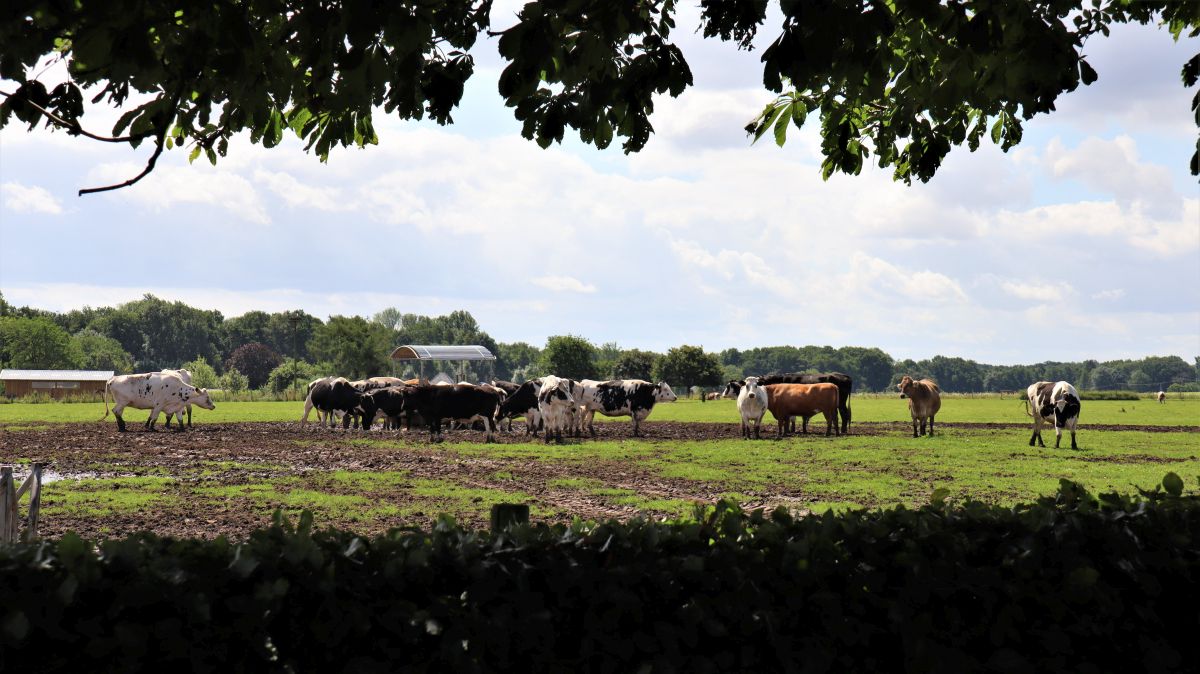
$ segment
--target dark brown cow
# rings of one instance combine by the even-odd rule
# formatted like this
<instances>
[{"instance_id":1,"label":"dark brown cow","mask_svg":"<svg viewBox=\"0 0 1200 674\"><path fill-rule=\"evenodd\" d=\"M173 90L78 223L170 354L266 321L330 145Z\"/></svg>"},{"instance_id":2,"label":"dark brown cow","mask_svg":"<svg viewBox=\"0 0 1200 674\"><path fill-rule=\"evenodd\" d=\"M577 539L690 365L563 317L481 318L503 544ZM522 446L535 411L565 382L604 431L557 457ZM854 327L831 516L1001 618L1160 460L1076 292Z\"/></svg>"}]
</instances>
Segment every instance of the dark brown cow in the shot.
<instances>
[{"instance_id":1,"label":"dark brown cow","mask_svg":"<svg viewBox=\"0 0 1200 674\"><path fill-rule=\"evenodd\" d=\"M926 434L926 420L928 420L928 432L931 437L934 431L934 417L940 408L940 389L933 380L925 379L917 381L906 375L902 379L898 386L902 398L907 398L914 429L914 438ZM920 423L920 432L918 436L918 419Z\"/></svg>"},{"instance_id":2,"label":"dark brown cow","mask_svg":"<svg viewBox=\"0 0 1200 674\"><path fill-rule=\"evenodd\" d=\"M819 413L823 414L827 423L826 435L841 434L837 421L839 398L839 391L837 385L830 383L819 383L815 384L773 384L762 387L767 391L768 400L767 407L777 421L777 435L782 438L788 427L788 421L793 417L800 416L803 420L802 432L807 433L807 423L809 419Z\"/></svg>"}]
</instances>

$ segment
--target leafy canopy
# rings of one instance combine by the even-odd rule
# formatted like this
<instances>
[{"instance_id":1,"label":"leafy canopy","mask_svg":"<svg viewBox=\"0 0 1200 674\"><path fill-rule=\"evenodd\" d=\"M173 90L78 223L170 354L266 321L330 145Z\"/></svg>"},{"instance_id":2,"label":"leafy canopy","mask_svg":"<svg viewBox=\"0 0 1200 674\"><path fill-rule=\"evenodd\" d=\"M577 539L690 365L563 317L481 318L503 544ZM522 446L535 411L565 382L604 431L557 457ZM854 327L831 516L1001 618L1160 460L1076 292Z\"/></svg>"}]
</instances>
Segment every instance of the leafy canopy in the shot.
<instances>
[{"instance_id":1,"label":"leafy canopy","mask_svg":"<svg viewBox=\"0 0 1200 674\"><path fill-rule=\"evenodd\" d=\"M491 0L414 0L386 3L357 0L165 0L89 3L42 0L7 4L0 16L0 128L16 119L32 128L43 122L96 140L155 145L144 172L120 184L82 190L80 194L124 187L149 174L163 150L181 147L214 163L227 153L231 136L247 130L251 141L273 148L291 131L324 161L335 147L376 144L375 112L448 124L475 67L470 50L491 26ZM1200 34L1200 3L1159 0L779 0L780 33L762 53L764 87L779 95L745 128L756 140L770 131L781 146L789 128L819 117L825 178L835 172L858 173L869 157L904 181L931 179L951 147L965 142L973 151L985 136L1006 150L1021 141L1022 121L1054 109L1057 96L1099 77L1083 56L1084 42L1116 23L1162 21L1175 37ZM672 40L677 0L541 0L525 4L511 25L491 34L506 65L498 91L523 125L522 134L543 147L562 141L569 126L583 141L604 149L618 138L625 153L642 150L653 131L654 94L677 96L693 83L689 64ZM768 0L700 0L702 34L748 50L768 15ZM89 104L121 111L109 137L86 130L82 123ZM69 80L50 87L39 80L49 59L65 59ZM1181 66L1183 83L1193 87L1200 73L1200 54ZM1195 154L1191 172L1200 172Z\"/></svg>"}]
</instances>

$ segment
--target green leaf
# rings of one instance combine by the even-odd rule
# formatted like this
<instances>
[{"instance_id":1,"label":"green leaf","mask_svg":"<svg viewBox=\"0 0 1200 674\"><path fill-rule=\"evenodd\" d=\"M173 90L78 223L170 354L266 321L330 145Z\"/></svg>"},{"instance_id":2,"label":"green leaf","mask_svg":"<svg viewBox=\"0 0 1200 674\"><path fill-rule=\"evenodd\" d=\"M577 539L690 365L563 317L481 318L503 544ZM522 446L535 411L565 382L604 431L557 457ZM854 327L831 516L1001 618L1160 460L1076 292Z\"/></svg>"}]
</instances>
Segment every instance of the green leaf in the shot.
<instances>
[{"instance_id":1,"label":"green leaf","mask_svg":"<svg viewBox=\"0 0 1200 674\"><path fill-rule=\"evenodd\" d=\"M1182 493L1184 484L1181 478L1174 472L1170 472L1162 479L1162 485L1169 495L1179 497Z\"/></svg>"},{"instance_id":2,"label":"green leaf","mask_svg":"<svg viewBox=\"0 0 1200 674\"><path fill-rule=\"evenodd\" d=\"M194 162L198 157L203 149L197 143L189 154L189 164Z\"/></svg>"},{"instance_id":3,"label":"green leaf","mask_svg":"<svg viewBox=\"0 0 1200 674\"><path fill-rule=\"evenodd\" d=\"M999 144L1001 140L1004 123L1004 113L1002 113L993 124L991 130L991 138L994 144Z\"/></svg>"},{"instance_id":4,"label":"green leaf","mask_svg":"<svg viewBox=\"0 0 1200 674\"><path fill-rule=\"evenodd\" d=\"M791 116L789 108L796 104L792 103L780 106L775 116L776 120L774 124L774 135L777 146L782 147L785 145L788 126Z\"/></svg>"},{"instance_id":5,"label":"green leaf","mask_svg":"<svg viewBox=\"0 0 1200 674\"><path fill-rule=\"evenodd\" d=\"M1098 76L1094 69L1086 61L1082 60L1080 62L1080 72L1082 81L1085 85L1089 85L1097 80Z\"/></svg>"}]
</instances>

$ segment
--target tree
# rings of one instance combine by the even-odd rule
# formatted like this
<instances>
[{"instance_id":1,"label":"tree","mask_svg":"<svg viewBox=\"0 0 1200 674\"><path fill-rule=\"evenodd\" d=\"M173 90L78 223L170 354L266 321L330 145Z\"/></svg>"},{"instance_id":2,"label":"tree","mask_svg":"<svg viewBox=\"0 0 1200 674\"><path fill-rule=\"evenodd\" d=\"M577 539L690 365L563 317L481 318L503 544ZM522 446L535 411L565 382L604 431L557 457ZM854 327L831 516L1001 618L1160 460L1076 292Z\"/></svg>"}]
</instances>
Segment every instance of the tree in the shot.
<instances>
[{"instance_id":1,"label":"tree","mask_svg":"<svg viewBox=\"0 0 1200 674\"><path fill-rule=\"evenodd\" d=\"M447 125L475 68L471 50L481 32L491 29L489 0L448 0L438 3L285 3L257 0L233 3L186 0L148 4L131 13L112 3L68 3L32 0L0 21L0 77L17 84L0 105L0 128L14 118L32 128L43 121L81 138L155 146L143 171L120 184L81 190L81 194L133 185L152 170L163 150L187 147L193 160L203 154L212 164L227 153L230 137L242 131L269 149L291 131L324 161L334 147L378 143L372 120L376 108L405 120L428 118ZM1098 78L1082 54L1084 43L1118 23L1164 21L1175 37L1200 34L1197 4L1170 0L1026 0L891 1L829 0L820 3L780 1L781 32L762 55L764 86L778 95L746 129L756 139L769 132L783 145L788 128L819 117L824 177L836 171L857 174L871 154L899 180L930 180L952 146L966 143L973 152L985 136L1006 150L1021 141L1022 121L1053 110L1057 96ZM580 0L526 3L511 26L500 27L497 48L507 64L499 78L499 93L523 125L522 135L544 147L562 140L568 126L585 142L604 149L618 136L626 153L638 151L649 141L655 93L677 96L694 82L688 62L673 41L675 0ZM748 50L768 14L768 0L703 0L699 31ZM82 126L88 105L107 105L119 111L109 137L93 133ZM50 89L39 80L46 57L66 59L68 80ZM1194 86L1200 73L1200 58L1182 67L1184 86ZM1193 153L1192 173L1200 172L1200 159Z\"/></svg>"},{"instance_id":2,"label":"tree","mask_svg":"<svg viewBox=\"0 0 1200 674\"><path fill-rule=\"evenodd\" d=\"M516 381L516 372L521 371L527 373L530 366L536 367L541 351L536 347L524 342L516 342L514 343L498 343L496 352L497 360L495 365L497 378Z\"/></svg>"},{"instance_id":3,"label":"tree","mask_svg":"<svg viewBox=\"0 0 1200 674\"><path fill-rule=\"evenodd\" d=\"M271 341L269 331L270 315L263 311L254 310L236 317L226 319L220 329L222 352L228 358L241 346L252 343L267 344Z\"/></svg>"},{"instance_id":4,"label":"tree","mask_svg":"<svg viewBox=\"0 0 1200 674\"><path fill-rule=\"evenodd\" d=\"M0 319L0 366L17 369L70 369L75 367L78 359L77 352L73 349L70 335L50 319L43 317L29 318L11 315Z\"/></svg>"},{"instance_id":5,"label":"tree","mask_svg":"<svg viewBox=\"0 0 1200 674\"><path fill-rule=\"evenodd\" d=\"M978 366L975 361L954 357L936 356L928 361L918 364L921 369L929 373L930 378L937 382L942 390L948 392L972 392L982 390L983 378Z\"/></svg>"},{"instance_id":6,"label":"tree","mask_svg":"<svg viewBox=\"0 0 1200 674\"><path fill-rule=\"evenodd\" d=\"M623 351L616 342L606 342L597 347L593 355L594 362L596 371L599 377L609 377L617 360L621 355Z\"/></svg>"},{"instance_id":7,"label":"tree","mask_svg":"<svg viewBox=\"0 0 1200 674\"><path fill-rule=\"evenodd\" d=\"M388 370L387 359L392 342L392 332L378 323L369 322L361 317L332 316L328 322L317 328L308 349L321 361L328 361L338 375L353 379L360 379L381 374Z\"/></svg>"},{"instance_id":8,"label":"tree","mask_svg":"<svg viewBox=\"0 0 1200 674\"><path fill-rule=\"evenodd\" d=\"M324 376L325 366L292 359L286 359L268 374L266 388L276 394L294 388L302 390L310 382Z\"/></svg>"},{"instance_id":9,"label":"tree","mask_svg":"<svg viewBox=\"0 0 1200 674\"><path fill-rule=\"evenodd\" d=\"M268 375L284 361L281 356L266 345L254 342L238 347L231 355L225 364L226 370L236 369L247 377L249 387L255 389L261 388L266 382Z\"/></svg>"},{"instance_id":10,"label":"tree","mask_svg":"<svg viewBox=\"0 0 1200 674\"><path fill-rule=\"evenodd\" d=\"M249 379L235 368L230 368L219 379L219 387L223 390L228 392L237 393L247 390L249 383Z\"/></svg>"},{"instance_id":11,"label":"tree","mask_svg":"<svg viewBox=\"0 0 1200 674\"><path fill-rule=\"evenodd\" d=\"M611 377L615 379L633 379L652 380L655 363L661 356L655 353L634 349L624 351L615 361L610 372Z\"/></svg>"},{"instance_id":12,"label":"tree","mask_svg":"<svg viewBox=\"0 0 1200 674\"><path fill-rule=\"evenodd\" d=\"M193 360L187 362L182 365L182 369L186 369L191 373L192 379L192 385L198 388L213 388L219 386L219 379L217 374L204 357L200 356Z\"/></svg>"},{"instance_id":13,"label":"tree","mask_svg":"<svg viewBox=\"0 0 1200 674\"><path fill-rule=\"evenodd\" d=\"M593 360L595 348L590 342L581 337L570 335L550 337L540 355L539 368L543 373L574 379L594 379L598 376Z\"/></svg>"},{"instance_id":14,"label":"tree","mask_svg":"<svg viewBox=\"0 0 1200 674\"><path fill-rule=\"evenodd\" d=\"M1111 390L1119 388L1123 381L1123 376L1121 372L1110 366L1102 365L1093 369L1090 375L1090 387L1095 390Z\"/></svg>"},{"instance_id":15,"label":"tree","mask_svg":"<svg viewBox=\"0 0 1200 674\"><path fill-rule=\"evenodd\" d=\"M111 370L118 374L133 372L133 357L123 349L118 341L103 335L91 329L82 329L71 338L73 343L72 348L76 354L76 367L87 370Z\"/></svg>"},{"instance_id":16,"label":"tree","mask_svg":"<svg viewBox=\"0 0 1200 674\"><path fill-rule=\"evenodd\" d=\"M204 356L209 362L218 362L220 333L224 319L220 312L197 309L178 301L170 303L147 293L142 299L120 305L114 310L97 317L89 327L120 342L122 347L134 357L136 369L143 372L179 367L181 363L198 355Z\"/></svg>"},{"instance_id":17,"label":"tree","mask_svg":"<svg viewBox=\"0 0 1200 674\"><path fill-rule=\"evenodd\" d=\"M675 348L669 349L665 355L656 361L653 374L654 380L686 386L714 386L721 383L724 374L717 355L705 353L701 347L685 345Z\"/></svg>"}]
</instances>

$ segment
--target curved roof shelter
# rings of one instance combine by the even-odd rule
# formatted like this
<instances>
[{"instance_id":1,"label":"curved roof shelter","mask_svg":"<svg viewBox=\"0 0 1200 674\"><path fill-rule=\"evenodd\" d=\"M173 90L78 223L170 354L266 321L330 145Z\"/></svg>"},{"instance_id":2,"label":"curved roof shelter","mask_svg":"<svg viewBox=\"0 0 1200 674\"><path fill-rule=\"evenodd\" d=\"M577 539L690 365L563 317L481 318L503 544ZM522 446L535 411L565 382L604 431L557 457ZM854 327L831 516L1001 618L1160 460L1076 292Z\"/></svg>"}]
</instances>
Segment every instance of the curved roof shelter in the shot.
<instances>
[{"instance_id":1,"label":"curved roof shelter","mask_svg":"<svg viewBox=\"0 0 1200 674\"><path fill-rule=\"evenodd\" d=\"M475 361L496 360L495 356L485 347L474 345L406 345L395 348L391 354L391 359L400 361L417 360Z\"/></svg>"}]
</instances>

